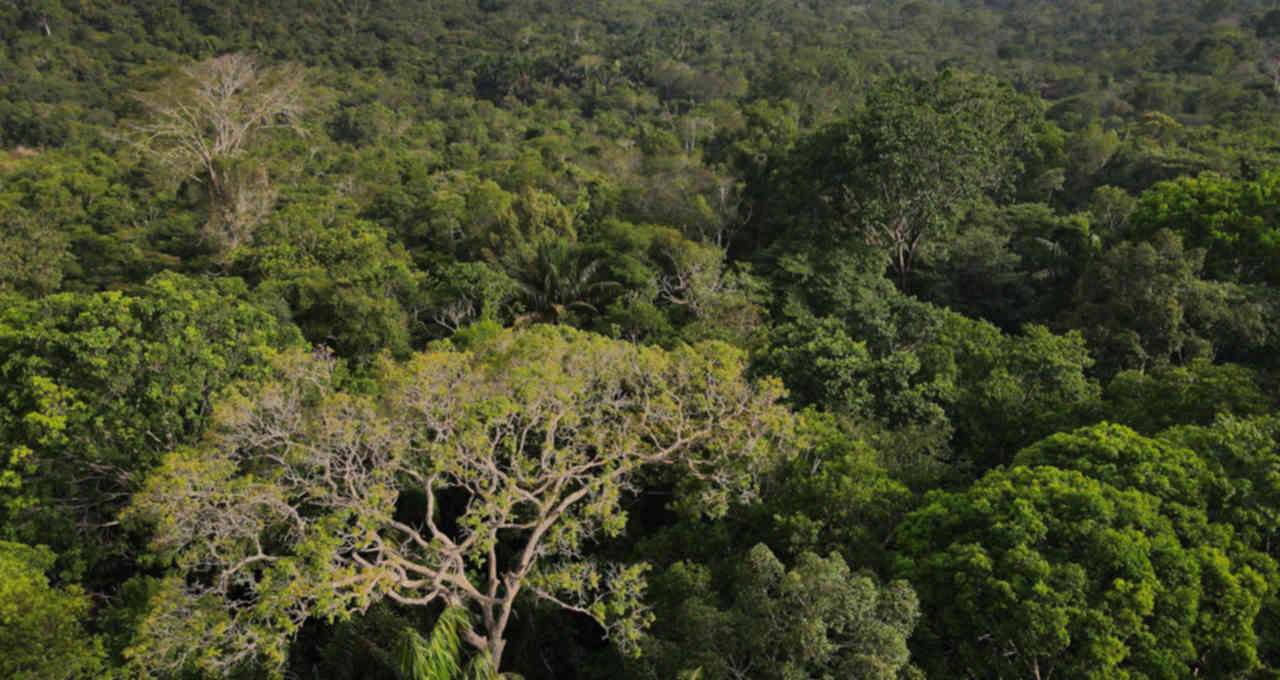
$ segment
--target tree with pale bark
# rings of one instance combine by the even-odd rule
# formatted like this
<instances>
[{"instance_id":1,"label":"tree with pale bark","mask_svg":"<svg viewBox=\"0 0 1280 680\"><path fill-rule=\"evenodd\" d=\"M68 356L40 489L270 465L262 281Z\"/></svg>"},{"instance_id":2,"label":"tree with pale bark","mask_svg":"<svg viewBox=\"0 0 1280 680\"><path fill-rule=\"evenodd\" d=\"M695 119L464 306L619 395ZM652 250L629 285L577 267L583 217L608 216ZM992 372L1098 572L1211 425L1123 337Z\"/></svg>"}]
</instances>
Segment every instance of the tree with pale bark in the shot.
<instances>
[{"instance_id":1,"label":"tree with pale bark","mask_svg":"<svg viewBox=\"0 0 1280 680\"><path fill-rule=\"evenodd\" d=\"M615 564L588 554L591 542L620 534L627 522L624 499L647 467L678 466L702 511L722 514L733 499L751 496L756 478L790 431L791 415L776 403L783 393L776 381L748 382L741 352L718 342L667 350L633 345L561 327L499 332L466 350L438 349L382 365L376 396L344 388L334 359L323 354L284 354L274 380L240 384L217 406L211 431L202 444L174 452L134 501L128 517L154 522L156 554L176 567L155 600L131 654L140 674L188 668L218 675L249 661L279 669L286 657L289 637L309 618L345 618L384 598L409 606L445 605L469 609L476 622L462 640L501 668L508 626L516 609L536 600L590 616L623 648L632 647L652 615L642 602L646 564Z\"/></svg>"},{"instance_id":2,"label":"tree with pale bark","mask_svg":"<svg viewBox=\"0 0 1280 680\"><path fill-rule=\"evenodd\" d=\"M261 164L237 162L270 130L287 129L301 134L300 117L303 111L302 91L305 81L303 70L290 64L264 68L254 57L242 54L228 54L189 65L154 90L134 95L147 114L146 119L129 125L130 140L169 179L194 182L202 187L210 211L205 233L222 248L228 250L246 241L274 204L276 195Z\"/></svg>"}]
</instances>

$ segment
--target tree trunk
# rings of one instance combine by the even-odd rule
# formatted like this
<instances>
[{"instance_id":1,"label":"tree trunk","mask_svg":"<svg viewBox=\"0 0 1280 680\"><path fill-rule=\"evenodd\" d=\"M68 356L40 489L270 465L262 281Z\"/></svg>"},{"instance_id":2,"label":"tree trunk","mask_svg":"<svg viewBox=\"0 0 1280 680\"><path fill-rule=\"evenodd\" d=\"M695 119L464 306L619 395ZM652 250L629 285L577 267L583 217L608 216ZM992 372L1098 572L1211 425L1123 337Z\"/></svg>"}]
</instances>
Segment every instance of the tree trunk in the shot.
<instances>
[{"instance_id":1,"label":"tree trunk","mask_svg":"<svg viewBox=\"0 0 1280 680\"><path fill-rule=\"evenodd\" d=\"M505 639L498 635L495 635L490 638L488 645L488 650L495 670L500 670L502 658L506 643Z\"/></svg>"}]
</instances>

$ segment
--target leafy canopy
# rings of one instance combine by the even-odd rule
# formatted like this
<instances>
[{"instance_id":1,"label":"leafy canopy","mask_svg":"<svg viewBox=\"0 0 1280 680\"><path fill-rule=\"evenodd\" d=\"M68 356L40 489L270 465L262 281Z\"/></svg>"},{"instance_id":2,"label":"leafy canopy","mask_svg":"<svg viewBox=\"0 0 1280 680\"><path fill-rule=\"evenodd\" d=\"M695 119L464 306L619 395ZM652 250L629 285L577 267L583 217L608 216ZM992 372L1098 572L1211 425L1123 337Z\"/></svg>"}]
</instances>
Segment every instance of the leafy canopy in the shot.
<instances>
[{"instance_id":1,"label":"leafy canopy","mask_svg":"<svg viewBox=\"0 0 1280 680\"><path fill-rule=\"evenodd\" d=\"M622 645L633 643L650 616L640 602L645 566L615 564L583 556L588 542L622 532L627 518L621 502L645 467L676 464L691 477L688 497L710 513L723 513L732 497L749 496L776 437L787 435L791 416L776 403L782 391L774 381L747 382L741 352L717 342L666 352L558 327L496 332L462 352L443 347L416 355L404 364L383 362L377 396L344 390L334 379L335 362L323 355L286 354L270 380L242 383L216 407L211 433L200 445L173 452L134 501L130 515L156 523L155 549L177 565L131 654L141 670L152 672L192 666L217 673L254 659L277 667L285 658L288 639L308 617L346 617L385 597L404 605L457 604L476 612L479 625L462 638L501 665L505 631L520 595L593 617Z\"/></svg>"}]
</instances>

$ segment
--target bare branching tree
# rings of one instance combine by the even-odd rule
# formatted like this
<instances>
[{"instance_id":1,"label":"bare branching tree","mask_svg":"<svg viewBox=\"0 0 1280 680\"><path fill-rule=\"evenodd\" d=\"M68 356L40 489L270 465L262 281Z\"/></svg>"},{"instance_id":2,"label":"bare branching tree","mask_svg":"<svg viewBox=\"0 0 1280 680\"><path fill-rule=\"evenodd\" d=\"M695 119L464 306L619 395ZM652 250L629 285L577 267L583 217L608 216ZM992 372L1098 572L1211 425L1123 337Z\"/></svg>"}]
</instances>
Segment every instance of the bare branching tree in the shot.
<instances>
[{"instance_id":1,"label":"bare branching tree","mask_svg":"<svg viewBox=\"0 0 1280 680\"><path fill-rule=\"evenodd\" d=\"M236 163L269 130L284 129L302 133L299 118L303 109L301 91L305 80L301 68L290 65L262 68L251 55L229 54L190 65L155 90L134 95L148 114L145 120L130 125L131 139L168 179L192 181L202 186L210 209L206 232L222 249L230 249L248 239L274 203L276 193L271 190L265 170L255 164Z\"/></svg>"}]
</instances>

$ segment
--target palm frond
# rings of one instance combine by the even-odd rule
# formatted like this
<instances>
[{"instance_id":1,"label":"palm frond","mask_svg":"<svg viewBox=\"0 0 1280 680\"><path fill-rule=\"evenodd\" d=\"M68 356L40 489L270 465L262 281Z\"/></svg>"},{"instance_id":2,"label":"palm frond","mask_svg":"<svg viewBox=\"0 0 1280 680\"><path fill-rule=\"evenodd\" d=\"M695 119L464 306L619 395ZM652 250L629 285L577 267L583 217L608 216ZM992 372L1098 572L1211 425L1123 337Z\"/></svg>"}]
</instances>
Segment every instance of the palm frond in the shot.
<instances>
[{"instance_id":1,"label":"palm frond","mask_svg":"<svg viewBox=\"0 0 1280 680\"><path fill-rule=\"evenodd\" d=\"M402 680L453 680L459 677L462 670L459 661L462 655L461 642L463 632L471 629L468 611L460 607L447 607L439 616L427 640L410 628L403 629L397 641L396 650L397 671Z\"/></svg>"},{"instance_id":2,"label":"palm frond","mask_svg":"<svg viewBox=\"0 0 1280 680\"><path fill-rule=\"evenodd\" d=\"M501 680L502 676L498 673L491 656L487 651L483 651L474 655L467 664L464 677L465 680Z\"/></svg>"}]
</instances>

